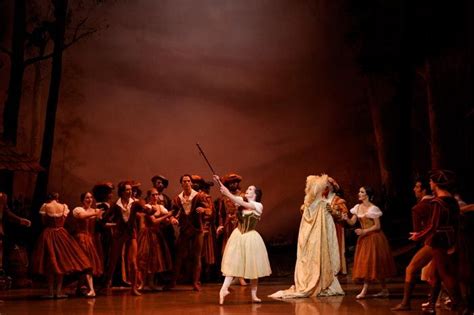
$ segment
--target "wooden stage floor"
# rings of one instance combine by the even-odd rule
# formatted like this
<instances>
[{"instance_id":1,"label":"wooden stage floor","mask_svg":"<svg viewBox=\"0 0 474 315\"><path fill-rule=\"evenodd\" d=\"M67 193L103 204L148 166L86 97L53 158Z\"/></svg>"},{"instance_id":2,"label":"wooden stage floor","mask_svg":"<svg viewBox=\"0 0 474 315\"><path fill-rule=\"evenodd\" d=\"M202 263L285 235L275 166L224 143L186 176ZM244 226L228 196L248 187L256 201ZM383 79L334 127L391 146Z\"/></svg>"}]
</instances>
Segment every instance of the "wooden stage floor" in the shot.
<instances>
[{"instance_id":1,"label":"wooden stage floor","mask_svg":"<svg viewBox=\"0 0 474 315\"><path fill-rule=\"evenodd\" d=\"M355 296L361 287L353 284L342 284L347 296L312 298L289 300L275 300L267 297L270 293L290 287L288 282L263 281L259 287L258 295L262 300L262 304L251 304L250 299L250 287L232 286L233 290L227 298L223 306L218 305L218 293L221 285L216 283L202 285L202 292L193 292L189 286L178 286L175 290L164 292L145 292L142 296L136 297L128 294L128 290L114 289L111 296L99 296L93 299L73 297L67 299L53 300L43 300L39 298L40 294L45 294L45 290L12 290L0 292L0 315L21 314L61 315L88 314L134 314L187 315L204 315L283 314L287 315L332 314L393 314L389 309L400 301L403 288L401 283L393 283L389 286L391 294L391 298L370 298L363 300L356 300ZM426 298L422 293L426 291L426 287L417 291L412 303L414 310L410 312L400 312L400 314L420 314L420 305ZM455 314L447 310L438 309L436 314ZM377 290L378 286L374 285L372 289L374 294Z\"/></svg>"}]
</instances>

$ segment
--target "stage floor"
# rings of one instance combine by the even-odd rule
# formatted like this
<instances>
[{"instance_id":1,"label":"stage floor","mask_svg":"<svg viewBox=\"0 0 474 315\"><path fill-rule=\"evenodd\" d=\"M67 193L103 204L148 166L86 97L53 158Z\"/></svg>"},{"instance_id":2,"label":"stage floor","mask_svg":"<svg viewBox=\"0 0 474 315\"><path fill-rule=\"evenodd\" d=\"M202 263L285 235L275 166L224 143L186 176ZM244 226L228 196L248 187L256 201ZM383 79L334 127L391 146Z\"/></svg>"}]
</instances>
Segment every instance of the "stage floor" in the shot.
<instances>
[{"instance_id":1,"label":"stage floor","mask_svg":"<svg viewBox=\"0 0 474 315\"><path fill-rule=\"evenodd\" d=\"M128 294L128 290L122 289L114 289L111 296L99 296L93 299L73 297L67 299L53 300L43 300L38 297L46 290L12 290L0 292L0 315L13 314L52 314L56 315L93 314L139 314L204 315L283 314L305 315L312 314L393 314L389 308L400 302L403 288L403 283L391 283L389 287L391 294L391 298L370 298L363 300L356 300L355 296L360 288L357 284L342 284L347 296L298 299L294 300L274 300L266 296L278 290L288 288L291 284L287 282L264 282L259 285L258 295L262 300L262 304L251 304L250 299L250 287L232 286L233 290L227 298L223 306L218 305L218 295L220 284L204 284L201 292L193 292L189 286L178 286L175 290L164 292L144 292L143 296L136 297ZM414 308L412 312L404 312L400 314L413 314L420 313L420 304L427 298L423 295L427 287L422 287L417 291L412 303ZM436 314L455 314L447 310L438 309ZM371 289L371 293L377 292L378 286L374 285Z\"/></svg>"}]
</instances>

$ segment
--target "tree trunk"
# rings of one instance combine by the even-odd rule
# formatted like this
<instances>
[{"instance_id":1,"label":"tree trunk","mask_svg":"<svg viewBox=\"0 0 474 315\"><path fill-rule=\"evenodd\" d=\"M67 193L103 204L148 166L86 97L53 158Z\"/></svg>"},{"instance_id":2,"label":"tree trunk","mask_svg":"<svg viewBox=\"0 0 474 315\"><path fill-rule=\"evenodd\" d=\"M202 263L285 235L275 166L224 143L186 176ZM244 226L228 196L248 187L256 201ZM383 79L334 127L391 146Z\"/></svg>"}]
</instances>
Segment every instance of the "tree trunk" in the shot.
<instances>
[{"instance_id":1,"label":"tree trunk","mask_svg":"<svg viewBox=\"0 0 474 315\"><path fill-rule=\"evenodd\" d=\"M9 81L8 94L5 104L3 116L4 129L3 132L3 138L5 142L15 145L17 140L18 120L22 91L22 86L24 71L24 45L26 32L25 27L26 5L25 0L15 0L14 15L11 54L10 58L11 62L10 77Z\"/></svg>"},{"instance_id":2,"label":"tree trunk","mask_svg":"<svg viewBox=\"0 0 474 315\"><path fill-rule=\"evenodd\" d=\"M57 107L59 98L61 77L62 73L62 58L64 42L64 38L66 23L68 0L54 0L55 29L53 35L54 47L52 59L51 75L50 82L48 99L47 104L42 147L40 159L40 164L44 167L46 171L39 174L37 179L34 196L34 204L37 208L46 195L49 177L49 170L51 165L53 149Z\"/></svg>"},{"instance_id":3,"label":"tree trunk","mask_svg":"<svg viewBox=\"0 0 474 315\"><path fill-rule=\"evenodd\" d=\"M433 94L433 82L431 64L430 60L425 60L425 73L427 100L428 111L430 131L431 162L431 169L437 169L441 168L441 147L439 141L439 133L437 113L435 106Z\"/></svg>"},{"instance_id":4,"label":"tree trunk","mask_svg":"<svg viewBox=\"0 0 474 315\"><path fill-rule=\"evenodd\" d=\"M377 88L375 85L378 80L377 78L367 77L366 79L367 83L368 99L375 141L375 145L377 153L380 175L382 186L386 193L390 192L392 189L392 183L393 181L391 173L389 170L385 139L383 129L382 108L383 106L377 96Z\"/></svg>"}]
</instances>

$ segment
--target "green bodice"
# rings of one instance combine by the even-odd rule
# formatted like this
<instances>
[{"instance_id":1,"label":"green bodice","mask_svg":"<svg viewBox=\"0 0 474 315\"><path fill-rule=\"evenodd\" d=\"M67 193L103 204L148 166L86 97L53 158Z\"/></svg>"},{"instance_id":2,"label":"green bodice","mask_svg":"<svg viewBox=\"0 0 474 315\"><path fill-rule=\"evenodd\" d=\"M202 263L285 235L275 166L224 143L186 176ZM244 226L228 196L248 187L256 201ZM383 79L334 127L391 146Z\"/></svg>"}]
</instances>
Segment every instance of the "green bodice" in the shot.
<instances>
[{"instance_id":1,"label":"green bodice","mask_svg":"<svg viewBox=\"0 0 474 315\"><path fill-rule=\"evenodd\" d=\"M255 230L257 224L261 217L253 213L243 215L239 210L238 220L239 218L238 228L242 234L243 234L250 231Z\"/></svg>"}]
</instances>

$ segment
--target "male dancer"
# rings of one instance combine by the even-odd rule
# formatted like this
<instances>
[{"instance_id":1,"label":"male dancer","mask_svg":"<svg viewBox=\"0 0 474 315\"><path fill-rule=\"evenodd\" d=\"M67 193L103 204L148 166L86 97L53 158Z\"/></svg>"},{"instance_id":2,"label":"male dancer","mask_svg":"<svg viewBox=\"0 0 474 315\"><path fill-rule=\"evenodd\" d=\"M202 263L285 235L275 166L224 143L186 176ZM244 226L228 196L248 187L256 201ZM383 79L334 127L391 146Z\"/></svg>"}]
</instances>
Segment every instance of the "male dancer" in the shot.
<instances>
[{"instance_id":1,"label":"male dancer","mask_svg":"<svg viewBox=\"0 0 474 315\"><path fill-rule=\"evenodd\" d=\"M191 188L192 178L190 174L185 174L180 177L180 181L183 191L173 199L172 208L174 216L179 222L179 236L177 241L176 254L176 261L174 270L174 274L172 282L166 289L174 287L181 271L181 267L183 260L187 258L192 260L193 278L193 290L200 291L201 285L200 281L201 269L201 257L204 237L203 226L203 217L206 211L209 212L209 207L205 194L199 193Z\"/></svg>"},{"instance_id":2,"label":"male dancer","mask_svg":"<svg viewBox=\"0 0 474 315\"><path fill-rule=\"evenodd\" d=\"M344 275L348 274L347 273L347 265L345 257L345 242L344 223L342 219L343 214L348 214L348 210L346 205L346 201L339 196L338 193L341 190L339 184L332 178L328 176L328 182L329 186L326 198L327 198L330 205L331 214L334 220L336 231L339 249L340 263L340 267L339 272Z\"/></svg>"},{"instance_id":3,"label":"male dancer","mask_svg":"<svg viewBox=\"0 0 474 315\"><path fill-rule=\"evenodd\" d=\"M391 309L393 311L407 311L411 310L411 303L410 305L411 296L415 286L415 275L432 260L432 248L425 243L417 252L412 259L406 269L403 301L401 303ZM424 179L419 178L415 182L413 190L418 203L412 208L412 216L413 232L421 232L427 225L431 219L432 209L430 203L433 198L428 182Z\"/></svg>"},{"instance_id":4,"label":"male dancer","mask_svg":"<svg viewBox=\"0 0 474 315\"><path fill-rule=\"evenodd\" d=\"M137 275L138 271L137 264L137 226L136 213L143 210L143 206L138 202L134 202L132 195L132 184L128 181L118 183L118 195L120 197L110 210L109 217L110 221L116 224L113 234L110 255L109 263L105 272L105 282L107 287L110 287L112 278L116 265L122 254L123 247L127 258L128 271L130 271L131 289L132 295L141 295L137 288Z\"/></svg>"}]
</instances>

